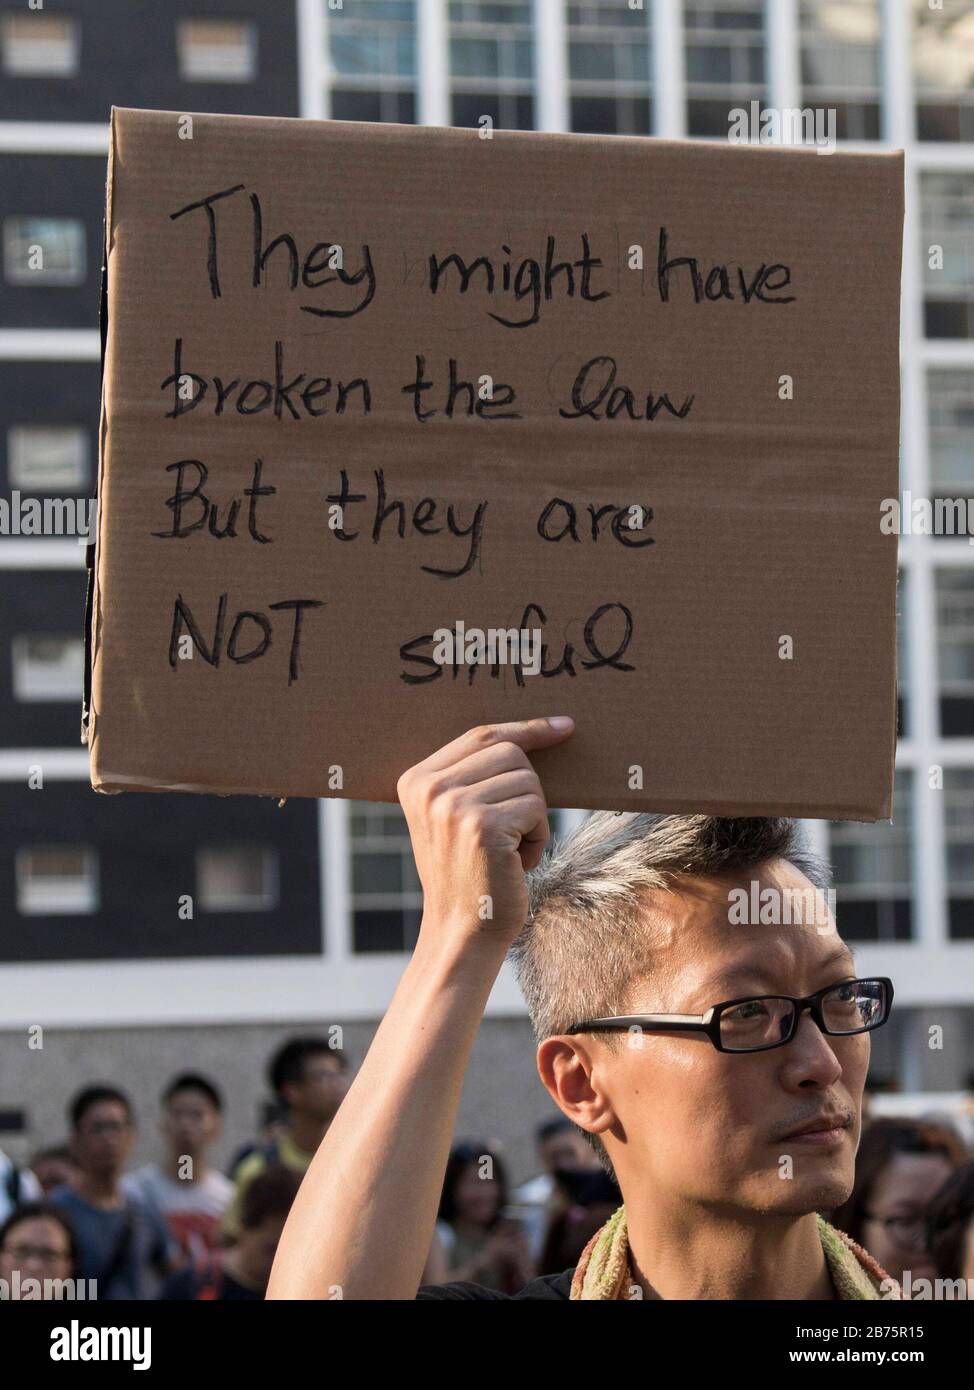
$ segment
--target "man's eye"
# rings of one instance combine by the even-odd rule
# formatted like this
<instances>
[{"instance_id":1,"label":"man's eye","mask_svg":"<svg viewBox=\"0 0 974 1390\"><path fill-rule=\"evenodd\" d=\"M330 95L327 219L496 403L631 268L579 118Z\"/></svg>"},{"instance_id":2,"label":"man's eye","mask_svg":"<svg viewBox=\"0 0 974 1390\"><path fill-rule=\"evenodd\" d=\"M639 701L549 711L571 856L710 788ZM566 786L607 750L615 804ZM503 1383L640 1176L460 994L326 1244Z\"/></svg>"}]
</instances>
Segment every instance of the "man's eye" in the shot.
<instances>
[{"instance_id":1,"label":"man's eye","mask_svg":"<svg viewBox=\"0 0 974 1390\"><path fill-rule=\"evenodd\" d=\"M758 1017L766 1013L766 1005L760 1001L750 1001L731 1010L726 1016L732 1020L743 1020Z\"/></svg>"}]
</instances>

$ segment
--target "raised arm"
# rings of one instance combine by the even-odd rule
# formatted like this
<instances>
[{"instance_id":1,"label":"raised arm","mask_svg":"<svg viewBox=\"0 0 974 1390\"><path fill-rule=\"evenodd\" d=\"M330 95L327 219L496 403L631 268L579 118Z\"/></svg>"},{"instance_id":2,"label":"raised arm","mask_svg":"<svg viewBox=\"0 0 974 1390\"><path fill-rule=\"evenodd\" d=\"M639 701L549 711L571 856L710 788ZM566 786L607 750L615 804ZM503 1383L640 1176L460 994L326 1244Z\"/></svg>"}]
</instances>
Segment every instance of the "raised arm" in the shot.
<instances>
[{"instance_id":1,"label":"raised arm","mask_svg":"<svg viewBox=\"0 0 974 1390\"><path fill-rule=\"evenodd\" d=\"M543 791L527 752L557 744L569 736L574 724L568 719L533 720L473 729L405 773L397 785L424 893L423 917L416 948L360 1069L307 1172L280 1241L266 1297L273 1299L414 1299L431 1242L465 1069L489 994L509 946L523 925L528 905L524 873L537 865L549 833Z\"/></svg>"}]
</instances>

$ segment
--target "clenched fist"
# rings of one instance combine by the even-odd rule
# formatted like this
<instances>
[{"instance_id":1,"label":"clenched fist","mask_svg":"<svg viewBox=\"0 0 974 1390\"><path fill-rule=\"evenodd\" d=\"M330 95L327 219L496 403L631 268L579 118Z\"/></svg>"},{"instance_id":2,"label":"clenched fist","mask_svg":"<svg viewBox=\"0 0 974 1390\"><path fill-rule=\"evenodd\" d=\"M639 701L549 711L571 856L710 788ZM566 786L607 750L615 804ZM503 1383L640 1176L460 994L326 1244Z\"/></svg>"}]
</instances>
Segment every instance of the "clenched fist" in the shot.
<instances>
[{"instance_id":1,"label":"clenched fist","mask_svg":"<svg viewBox=\"0 0 974 1390\"><path fill-rule=\"evenodd\" d=\"M561 743L574 731L574 720L564 716L482 726L471 730L405 772L396 786L410 832L414 855L424 892L423 937L446 931L486 933L510 943L524 925L527 912L526 872L538 864L550 833L544 792L527 752Z\"/></svg>"}]
</instances>

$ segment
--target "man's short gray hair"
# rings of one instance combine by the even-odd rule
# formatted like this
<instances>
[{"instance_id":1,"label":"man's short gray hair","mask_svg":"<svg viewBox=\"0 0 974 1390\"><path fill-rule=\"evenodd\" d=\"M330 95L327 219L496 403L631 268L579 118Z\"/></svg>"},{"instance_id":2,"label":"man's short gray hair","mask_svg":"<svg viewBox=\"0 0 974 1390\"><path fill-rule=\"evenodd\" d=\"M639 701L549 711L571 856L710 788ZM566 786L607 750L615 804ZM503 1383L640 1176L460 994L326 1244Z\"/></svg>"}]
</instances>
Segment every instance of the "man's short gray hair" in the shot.
<instances>
[{"instance_id":1,"label":"man's short gray hair","mask_svg":"<svg viewBox=\"0 0 974 1390\"><path fill-rule=\"evenodd\" d=\"M782 818L721 818L693 815L595 812L566 837L554 841L528 879L529 906L527 923L511 948L511 957L538 1041L563 1033L583 1019L628 1012L630 991L652 973L654 940L639 922L647 891L671 889L674 879L684 875L710 879L757 869L775 859L785 859L823 893L832 882L828 865L806 847L798 821ZM604 1158L601 1143L594 1144Z\"/></svg>"}]
</instances>

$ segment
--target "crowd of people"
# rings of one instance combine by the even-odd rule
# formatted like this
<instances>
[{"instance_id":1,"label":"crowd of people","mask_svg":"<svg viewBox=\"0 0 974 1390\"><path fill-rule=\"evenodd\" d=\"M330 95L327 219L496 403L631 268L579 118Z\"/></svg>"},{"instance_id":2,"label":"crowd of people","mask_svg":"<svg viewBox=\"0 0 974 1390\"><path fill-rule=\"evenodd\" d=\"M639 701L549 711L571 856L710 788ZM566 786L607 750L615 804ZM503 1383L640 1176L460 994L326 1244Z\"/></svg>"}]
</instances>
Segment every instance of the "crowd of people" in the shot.
<instances>
[{"instance_id":1,"label":"crowd of people","mask_svg":"<svg viewBox=\"0 0 974 1390\"><path fill-rule=\"evenodd\" d=\"M278 1116L234 1158L226 1174L211 1164L210 1155L221 1134L224 1105L218 1085L194 1071L173 1077L160 1098L163 1148L158 1161L131 1172L129 1162L136 1138L134 1107L125 1093L113 1085L91 1085L69 1104L67 1142L37 1151L28 1167L17 1168L0 1150L0 1291L34 1280L35 1296L64 1297L77 1280L97 1299L223 1300L263 1299L281 1232L303 1174L347 1092L348 1058L320 1036L290 1038L272 1057L268 1072ZM481 1139L458 1141L451 1151L423 1284L468 1281L511 1293L536 1276L572 1268L592 1235L621 1203L620 1191L581 1131L561 1116L542 1123L536 1134L539 1175L512 1188L501 1144ZM843 1207L822 1215L865 1247L895 1279L974 1280L974 1155L957 1129L944 1119L881 1118L866 1112L853 1192Z\"/></svg>"}]
</instances>

